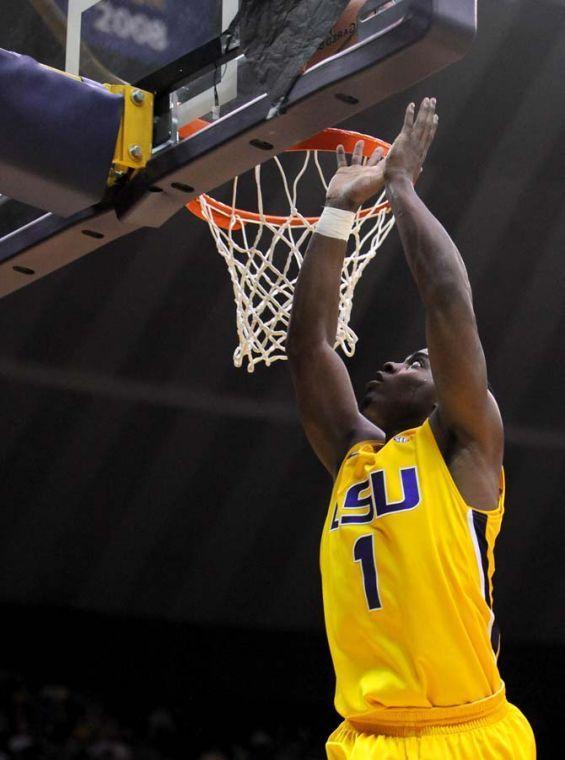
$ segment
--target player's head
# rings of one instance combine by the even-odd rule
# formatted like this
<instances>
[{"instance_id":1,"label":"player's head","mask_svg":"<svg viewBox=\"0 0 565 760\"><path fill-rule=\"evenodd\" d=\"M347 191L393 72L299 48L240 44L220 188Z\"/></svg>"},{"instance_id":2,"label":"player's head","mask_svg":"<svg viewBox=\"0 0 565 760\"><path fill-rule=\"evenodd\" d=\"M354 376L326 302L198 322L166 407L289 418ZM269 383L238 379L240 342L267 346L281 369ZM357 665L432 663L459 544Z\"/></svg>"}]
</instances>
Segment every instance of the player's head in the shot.
<instances>
[{"instance_id":1,"label":"player's head","mask_svg":"<svg viewBox=\"0 0 565 760\"><path fill-rule=\"evenodd\" d=\"M413 427L423 423L433 410L437 402L436 392L427 347L411 354L400 362L387 361L368 384L360 408L364 415L373 421L386 432Z\"/></svg>"}]
</instances>

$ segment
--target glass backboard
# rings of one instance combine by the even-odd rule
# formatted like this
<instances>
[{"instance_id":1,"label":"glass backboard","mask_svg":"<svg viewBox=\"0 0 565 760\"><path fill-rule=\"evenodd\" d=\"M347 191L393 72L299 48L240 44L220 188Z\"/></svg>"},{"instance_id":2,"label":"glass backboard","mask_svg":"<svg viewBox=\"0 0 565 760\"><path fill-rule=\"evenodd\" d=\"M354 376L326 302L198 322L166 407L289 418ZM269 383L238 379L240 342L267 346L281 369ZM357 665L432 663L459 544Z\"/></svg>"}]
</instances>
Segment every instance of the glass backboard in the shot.
<instances>
[{"instance_id":1,"label":"glass backboard","mask_svg":"<svg viewBox=\"0 0 565 760\"><path fill-rule=\"evenodd\" d=\"M102 82L117 82L121 80L134 84L154 73L191 51L197 50L221 35L229 26L239 7L238 0L2 0L2 23L0 27L0 47L32 56L42 63Z\"/></svg>"}]
</instances>

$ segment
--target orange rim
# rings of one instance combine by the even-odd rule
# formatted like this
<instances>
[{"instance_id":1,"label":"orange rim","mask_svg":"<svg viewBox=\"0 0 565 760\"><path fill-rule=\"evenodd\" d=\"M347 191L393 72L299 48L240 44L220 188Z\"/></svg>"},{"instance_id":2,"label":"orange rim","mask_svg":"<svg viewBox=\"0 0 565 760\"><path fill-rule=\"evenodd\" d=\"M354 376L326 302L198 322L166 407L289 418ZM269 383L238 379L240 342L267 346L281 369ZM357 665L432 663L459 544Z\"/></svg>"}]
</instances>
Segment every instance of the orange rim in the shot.
<instances>
[{"instance_id":1,"label":"orange rim","mask_svg":"<svg viewBox=\"0 0 565 760\"><path fill-rule=\"evenodd\" d=\"M206 194L202 195L186 204L187 209L196 216L205 221L209 221L202 208L201 199L208 205L214 222L219 228L236 230L241 229L243 223L269 224L280 227L286 224L293 227L301 227L315 225L321 217L294 217L263 214L244 210L221 202ZM375 137L356 132L334 128L328 128L306 140L295 145L284 152L290 152L314 150L323 151L335 151L338 145L343 145L346 153L351 154L358 139L364 141L363 155L368 158L376 148L381 147L386 157L391 145ZM199 119L183 127L179 132L182 138L186 138L207 126L209 122ZM389 203L385 202L373 207L363 209L358 213L361 218L376 216L384 210L390 209Z\"/></svg>"}]
</instances>

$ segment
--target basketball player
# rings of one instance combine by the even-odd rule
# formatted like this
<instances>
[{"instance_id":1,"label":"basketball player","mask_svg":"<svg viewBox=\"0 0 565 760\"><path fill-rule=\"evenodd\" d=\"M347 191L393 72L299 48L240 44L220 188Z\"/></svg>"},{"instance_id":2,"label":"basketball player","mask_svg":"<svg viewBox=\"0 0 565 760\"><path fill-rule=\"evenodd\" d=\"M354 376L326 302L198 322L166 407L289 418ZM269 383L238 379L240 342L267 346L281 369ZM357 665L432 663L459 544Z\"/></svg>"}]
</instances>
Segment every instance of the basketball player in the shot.
<instances>
[{"instance_id":1,"label":"basketball player","mask_svg":"<svg viewBox=\"0 0 565 760\"><path fill-rule=\"evenodd\" d=\"M499 635L492 610L493 550L504 512L503 429L497 404L488 390L485 360L477 330L467 272L455 244L413 189L438 126L434 99L424 99L416 117L413 103L407 107L403 128L385 159L379 149L362 165L363 144L358 142L348 166L342 146L337 149L338 169L327 190L327 204L307 251L296 287L287 350L303 425L311 446L335 480L321 544L321 567L326 627L336 675L335 707L345 720L326 742L330 760L416 760L532 760L536 753L533 731L520 710L508 702L498 668ZM402 361L387 361L368 384L359 410L346 368L333 349L337 326L340 274L355 210L384 186L395 217L404 253L424 306L428 348L415 352Z\"/></svg>"}]
</instances>

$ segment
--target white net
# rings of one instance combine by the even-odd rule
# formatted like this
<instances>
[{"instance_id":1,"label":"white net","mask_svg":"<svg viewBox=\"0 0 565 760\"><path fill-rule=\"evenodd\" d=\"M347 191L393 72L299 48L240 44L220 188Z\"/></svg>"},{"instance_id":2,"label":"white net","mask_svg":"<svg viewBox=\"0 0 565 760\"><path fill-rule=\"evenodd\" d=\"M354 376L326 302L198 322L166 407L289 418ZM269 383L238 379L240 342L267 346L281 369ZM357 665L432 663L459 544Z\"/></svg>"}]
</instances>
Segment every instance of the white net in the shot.
<instances>
[{"instance_id":1,"label":"white net","mask_svg":"<svg viewBox=\"0 0 565 760\"><path fill-rule=\"evenodd\" d=\"M288 204L287 217L275 219L264 211L260 164L254 170L258 211L254 219L237 210L238 176L233 179L231 206L220 209L212 199L203 194L199 199L203 216L208 223L219 252L226 261L233 288L236 306L236 320L239 343L234 353L234 365L239 368L246 360L248 372L253 372L257 363L264 362L267 366L277 360L286 359L285 342L290 317L294 288L310 236L315 229L316 219L306 217L297 208L298 189L309 167L314 167L325 191L328 185L317 150L308 150L294 178L291 182L279 157L273 157ZM349 325L355 288L366 266L374 256L394 224L394 218L388 206L383 207L384 192L371 207L356 215L341 276L339 313L335 347L340 347L348 357L354 354L357 336Z\"/></svg>"}]
</instances>

